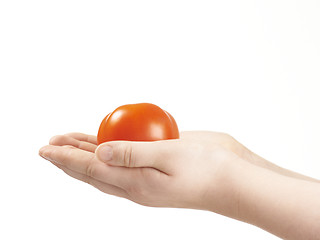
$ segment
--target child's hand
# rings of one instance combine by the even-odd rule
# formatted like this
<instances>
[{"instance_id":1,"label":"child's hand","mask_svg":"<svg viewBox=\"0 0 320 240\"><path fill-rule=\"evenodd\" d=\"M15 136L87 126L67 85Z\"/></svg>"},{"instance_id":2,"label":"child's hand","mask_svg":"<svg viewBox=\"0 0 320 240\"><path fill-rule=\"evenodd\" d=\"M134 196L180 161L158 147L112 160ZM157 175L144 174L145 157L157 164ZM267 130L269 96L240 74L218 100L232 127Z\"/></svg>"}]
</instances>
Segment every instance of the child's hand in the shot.
<instances>
[{"instance_id":1,"label":"child's hand","mask_svg":"<svg viewBox=\"0 0 320 240\"><path fill-rule=\"evenodd\" d=\"M40 151L40 155L50 161L69 175L82 181L86 182L107 193L126 198L141 204L151 206L179 207L207 209L206 195L213 191L216 195L215 200L219 206L215 211L230 215L231 209L220 209L221 202L228 203L223 197L228 194L226 177L228 165L242 161L236 153L241 154L246 152L235 145L236 141L226 134L206 132L181 132L181 139L152 142L133 142L117 141L101 144L97 150L97 156L94 152L97 146L95 137L78 133L74 133L55 137L50 140L50 145L43 147ZM210 210L214 205L210 198ZM235 200L230 197L230 202ZM105 158L113 158L108 160Z\"/></svg>"},{"instance_id":2,"label":"child's hand","mask_svg":"<svg viewBox=\"0 0 320 240\"><path fill-rule=\"evenodd\" d=\"M40 149L40 155L50 161L69 175L75 178L88 183L106 193L129 199L142 205L164 207L177 207L209 210L230 217L253 224L283 238L290 239L318 239L320 219L320 194L319 181L279 167L254 154L227 134L208 132L183 132L180 139L151 142L112 141L96 146L96 137L78 133L74 133L52 138L49 145Z\"/></svg>"}]
</instances>

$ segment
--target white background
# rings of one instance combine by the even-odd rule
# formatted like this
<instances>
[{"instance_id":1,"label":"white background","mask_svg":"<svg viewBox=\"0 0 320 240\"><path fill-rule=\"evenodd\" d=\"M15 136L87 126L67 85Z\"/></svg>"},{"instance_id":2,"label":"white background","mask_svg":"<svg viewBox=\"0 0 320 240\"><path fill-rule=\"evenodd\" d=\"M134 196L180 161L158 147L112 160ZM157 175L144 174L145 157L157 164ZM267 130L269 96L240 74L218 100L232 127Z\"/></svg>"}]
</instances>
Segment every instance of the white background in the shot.
<instances>
[{"instance_id":1,"label":"white background","mask_svg":"<svg viewBox=\"0 0 320 240\"><path fill-rule=\"evenodd\" d=\"M257 228L210 212L180 209L162 209L143 207L126 200L104 194L90 186L73 179L38 156L38 149L48 143L50 136L76 131L95 134L103 117L118 106L129 103L148 102L156 104L170 112L175 118L181 130L207 130L227 132L258 154L279 165L320 179L320 139L320 95L320 2L316 0L222 1L179 1L175 0L151 1L73 1L69 0L43 1L29 1L1 0L0 5L0 48L1 156L0 239L217 239L278 239Z\"/></svg>"}]
</instances>

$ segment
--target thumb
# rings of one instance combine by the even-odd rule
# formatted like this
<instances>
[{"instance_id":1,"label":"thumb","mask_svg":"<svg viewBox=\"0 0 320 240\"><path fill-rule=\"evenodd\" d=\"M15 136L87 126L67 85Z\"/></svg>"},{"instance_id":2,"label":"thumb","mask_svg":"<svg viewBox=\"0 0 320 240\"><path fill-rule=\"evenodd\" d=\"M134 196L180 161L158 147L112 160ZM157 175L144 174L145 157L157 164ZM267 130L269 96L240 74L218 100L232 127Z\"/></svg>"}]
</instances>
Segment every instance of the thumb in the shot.
<instances>
[{"instance_id":1,"label":"thumb","mask_svg":"<svg viewBox=\"0 0 320 240\"><path fill-rule=\"evenodd\" d=\"M97 158L103 162L107 163L114 166L120 166L132 168L133 167L152 167L165 172L167 168L167 160L170 156L170 152L168 144L164 142L142 142L120 141L114 141L100 144L96 150L96 154Z\"/></svg>"}]
</instances>

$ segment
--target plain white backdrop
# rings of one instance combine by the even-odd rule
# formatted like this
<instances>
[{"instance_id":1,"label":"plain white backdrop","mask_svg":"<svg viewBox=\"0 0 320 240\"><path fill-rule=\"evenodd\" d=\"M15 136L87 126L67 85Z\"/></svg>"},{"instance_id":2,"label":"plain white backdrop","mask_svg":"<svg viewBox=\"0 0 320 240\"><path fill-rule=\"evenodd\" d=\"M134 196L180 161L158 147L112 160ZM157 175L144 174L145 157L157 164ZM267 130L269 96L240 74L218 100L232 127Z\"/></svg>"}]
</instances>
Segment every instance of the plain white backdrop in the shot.
<instances>
[{"instance_id":1,"label":"plain white backdrop","mask_svg":"<svg viewBox=\"0 0 320 240\"><path fill-rule=\"evenodd\" d=\"M77 1L73 0L41 1L1 0L0 5L0 48L1 156L0 239L228 239L278 239L273 236L253 226L209 212L193 210L142 207L127 200L104 194L90 186L71 178L38 156L38 148L47 144L51 136L75 131L96 134L101 120L106 114L122 104L142 102L151 102L169 111L175 118L181 130L206 130L227 132L256 153L281 166L320 179L320 125L320 2L316 0L222 1L141 1Z\"/></svg>"}]
</instances>

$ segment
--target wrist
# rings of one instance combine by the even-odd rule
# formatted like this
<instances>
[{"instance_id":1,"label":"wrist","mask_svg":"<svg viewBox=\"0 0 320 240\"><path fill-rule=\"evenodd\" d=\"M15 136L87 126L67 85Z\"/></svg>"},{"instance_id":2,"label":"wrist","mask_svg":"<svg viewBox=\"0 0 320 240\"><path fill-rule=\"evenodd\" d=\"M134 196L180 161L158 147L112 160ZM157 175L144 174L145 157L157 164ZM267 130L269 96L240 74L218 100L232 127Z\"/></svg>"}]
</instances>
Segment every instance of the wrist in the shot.
<instances>
[{"instance_id":1,"label":"wrist","mask_svg":"<svg viewBox=\"0 0 320 240\"><path fill-rule=\"evenodd\" d=\"M273 173L263 168L250 163L238 157L232 159L228 159L220 170L220 174L214 176L214 184L211 184L204 199L204 209L235 219L256 225L252 219L250 206L250 203L255 200L256 194L260 194L262 190L258 184L262 182L266 182L268 178L261 177L265 171Z\"/></svg>"},{"instance_id":2,"label":"wrist","mask_svg":"<svg viewBox=\"0 0 320 240\"><path fill-rule=\"evenodd\" d=\"M229 217L236 219L241 220L239 216L239 197L241 193L238 181L243 177L241 176L246 175L252 165L244 160L235 155L236 156L229 156L224 162L221 166L219 170L212 177L211 182L207 184L208 188L202 200L203 205L202 209L210 211Z\"/></svg>"},{"instance_id":3,"label":"wrist","mask_svg":"<svg viewBox=\"0 0 320 240\"><path fill-rule=\"evenodd\" d=\"M319 185L315 183L294 178L282 175L264 168L242 161L241 164L237 164L229 168L230 185L234 192L233 197L233 201L236 207L229 216L244 222L257 226L282 238L294 238L301 239L313 234L317 231L318 227L316 227L315 222L319 222L319 211L316 211L320 205L315 199L320 195Z\"/></svg>"}]
</instances>

